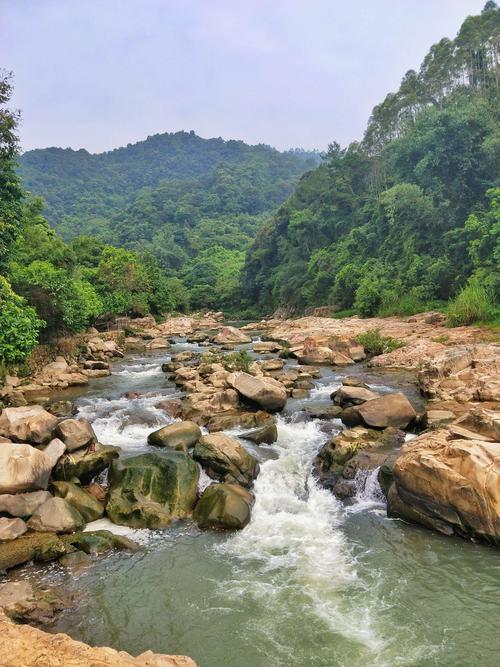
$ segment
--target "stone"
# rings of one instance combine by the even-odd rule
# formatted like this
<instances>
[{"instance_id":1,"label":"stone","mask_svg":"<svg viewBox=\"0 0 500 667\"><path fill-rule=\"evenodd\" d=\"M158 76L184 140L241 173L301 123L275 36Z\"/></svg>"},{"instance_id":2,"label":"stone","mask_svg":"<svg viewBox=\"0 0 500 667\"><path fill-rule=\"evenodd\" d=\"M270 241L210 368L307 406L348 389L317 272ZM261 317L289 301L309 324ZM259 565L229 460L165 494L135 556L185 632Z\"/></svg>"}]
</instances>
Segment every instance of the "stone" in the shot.
<instances>
[{"instance_id":1,"label":"stone","mask_svg":"<svg viewBox=\"0 0 500 667\"><path fill-rule=\"evenodd\" d=\"M222 530L226 529L235 530L244 528L249 522L251 517L251 511L254 501L253 494L246 489L236 484L222 483L211 485L205 489L197 504L193 513L193 518L201 529Z\"/></svg>"},{"instance_id":2,"label":"stone","mask_svg":"<svg viewBox=\"0 0 500 667\"><path fill-rule=\"evenodd\" d=\"M182 406L182 402L178 399L167 399L161 401L155 405L156 408L163 411L164 413L173 418L176 419L181 417L183 411Z\"/></svg>"},{"instance_id":3,"label":"stone","mask_svg":"<svg viewBox=\"0 0 500 667\"><path fill-rule=\"evenodd\" d=\"M274 353L279 352L284 348L279 343L272 341L261 341L253 343L252 348L255 353Z\"/></svg>"},{"instance_id":4,"label":"stone","mask_svg":"<svg viewBox=\"0 0 500 667\"><path fill-rule=\"evenodd\" d=\"M309 395L309 391L306 389L298 388L296 389L292 389L291 396L295 399L301 399L305 398Z\"/></svg>"},{"instance_id":5,"label":"stone","mask_svg":"<svg viewBox=\"0 0 500 667\"><path fill-rule=\"evenodd\" d=\"M53 471L52 478L56 480L67 481L71 481L76 478L83 484L87 484L91 482L94 477L110 466L111 462L119 456L120 448L113 446L106 446L101 444L97 444L94 451L80 450L73 452L69 455L64 455L59 461Z\"/></svg>"},{"instance_id":6,"label":"stone","mask_svg":"<svg viewBox=\"0 0 500 667\"><path fill-rule=\"evenodd\" d=\"M47 488L48 481L53 465L49 457L37 449L27 444L12 443L12 444L5 443L0 446L0 494L9 494Z\"/></svg>"},{"instance_id":7,"label":"stone","mask_svg":"<svg viewBox=\"0 0 500 667\"><path fill-rule=\"evenodd\" d=\"M323 420L328 420L338 418L342 411L341 407L337 405L333 405L321 403L309 403L303 407L303 411L311 418L315 418Z\"/></svg>"},{"instance_id":8,"label":"stone","mask_svg":"<svg viewBox=\"0 0 500 667\"><path fill-rule=\"evenodd\" d=\"M98 440L92 426L88 420L79 418L80 419L66 419L62 421L57 425L56 432L57 436L63 441L66 446L67 450L71 452L78 449L89 446Z\"/></svg>"},{"instance_id":9,"label":"stone","mask_svg":"<svg viewBox=\"0 0 500 667\"><path fill-rule=\"evenodd\" d=\"M94 521L100 518L104 515L104 505L97 500L94 496L79 486L71 482L57 481L53 481L51 486L57 496L63 498L78 511L86 522Z\"/></svg>"},{"instance_id":10,"label":"stone","mask_svg":"<svg viewBox=\"0 0 500 667\"><path fill-rule=\"evenodd\" d=\"M172 520L189 516L196 500L199 469L195 462L184 453L168 450L155 453L149 453L114 461L110 470L110 482L109 497L105 512L114 523L135 527L165 528Z\"/></svg>"},{"instance_id":11,"label":"stone","mask_svg":"<svg viewBox=\"0 0 500 667\"><path fill-rule=\"evenodd\" d=\"M46 411L41 405L31 405L29 406L3 409L0 415L0 435L8 438L14 442L37 444L43 444L47 442L51 439L52 433L58 422L58 418Z\"/></svg>"},{"instance_id":12,"label":"stone","mask_svg":"<svg viewBox=\"0 0 500 667\"><path fill-rule=\"evenodd\" d=\"M78 570L88 566L92 563L91 557L83 551L74 551L76 552L69 553L62 556L58 559L60 564L64 567L71 569Z\"/></svg>"},{"instance_id":13,"label":"stone","mask_svg":"<svg viewBox=\"0 0 500 667\"><path fill-rule=\"evenodd\" d=\"M172 449L186 452L189 449L194 446L201 436L201 430L198 425L190 421L184 421L171 424L149 434L147 441L148 444L159 447L168 447Z\"/></svg>"},{"instance_id":14,"label":"stone","mask_svg":"<svg viewBox=\"0 0 500 667\"><path fill-rule=\"evenodd\" d=\"M494 441L500 441L500 410L489 410L478 406L471 408L469 413L458 419L454 422L454 426L459 426Z\"/></svg>"},{"instance_id":15,"label":"stone","mask_svg":"<svg viewBox=\"0 0 500 667\"><path fill-rule=\"evenodd\" d=\"M330 348L325 346L311 345L308 347L306 343L304 347L297 351L295 354L300 364L323 365L328 365L332 364L336 353L333 352ZM349 363L353 363L351 359Z\"/></svg>"},{"instance_id":16,"label":"stone","mask_svg":"<svg viewBox=\"0 0 500 667\"><path fill-rule=\"evenodd\" d=\"M447 534L455 533L464 537L484 540L494 544L500 544L500 443L456 439L445 429L425 433L405 444L395 462L393 470L393 482L388 493L388 514L413 521Z\"/></svg>"},{"instance_id":17,"label":"stone","mask_svg":"<svg viewBox=\"0 0 500 667\"><path fill-rule=\"evenodd\" d=\"M64 417L69 417L76 414L77 410L76 406L72 401L68 400L61 400L50 403L46 406L47 411L59 418Z\"/></svg>"},{"instance_id":18,"label":"stone","mask_svg":"<svg viewBox=\"0 0 500 667\"><path fill-rule=\"evenodd\" d=\"M37 508L28 522L28 527L32 530L43 532L70 533L80 530L84 527L85 521L81 514L69 502L62 498L56 497L51 497L44 504Z\"/></svg>"},{"instance_id":19,"label":"stone","mask_svg":"<svg viewBox=\"0 0 500 667\"><path fill-rule=\"evenodd\" d=\"M225 430L236 427L249 428L259 427L268 423L272 418L270 414L264 411L259 410L255 412L243 412L238 410L214 415L206 422L206 428L210 433Z\"/></svg>"},{"instance_id":20,"label":"stone","mask_svg":"<svg viewBox=\"0 0 500 667\"><path fill-rule=\"evenodd\" d=\"M9 514L14 517L30 517L36 509L52 496L48 491L35 491L30 493L8 494L0 495L0 512Z\"/></svg>"},{"instance_id":21,"label":"stone","mask_svg":"<svg viewBox=\"0 0 500 667\"><path fill-rule=\"evenodd\" d=\"M51 624L55 619L58 613L67 607L71 601L71 597L49 589L40 589L36 588L26 581L8 581L0 587L0 606L8 618L17 623L43 625Z\"/></svg>"},{"instance_id":22,"label":"stone","mask_svg":"<svg viewBox=\"0 0 500 667\"><path fill-rule=\"evenodd\" d=\"M241 434L239 437L243 439L252 441L256 444L273 444L278 438L278 433L276 424L273 421L263 426Z\"/></svg>"},{"instance_id":23,"label":"stone","mask_svg":"<svg viewBox=\"0 0 500 667\"><path fill-rule=\"evenodd\" d=\"M369 400L360 405L347 408L342 412L341 416L342 422L348 426L363 425L374 428L383 429L390 426L398 428L405 428L416 418L416 413L411 404L404 394L397 392L398 393L385 394L375 399Z\"/></svg>"},{"instance_id":24,"label":"stone","mask_svg":"<svg viewBox=\"0 0 500 667\"><path fill-rule=\"evenodd\" d=\"M66 450L66 446L59 438L54 438L43 450L44 454L49 458L54 467Z\"/></svg>"},{"instance_id":25,"label":"stone","mask_svg":"<svg viewBox=\"0 0 500 667\"><path fill-rule=\"evenodd\" d=\"M151 350L158 349L168 349L171 347L170 344L167 339L166 339L162 337L156 337L147 343L146 347Z\"/></svg>"},{"instance_id":26,"label":"stone","mask_svg":"<svg viewBox=\"0 0 500 667\"><path fill-rule=\"evenodd\" d=\"M196 445L193 454L194 460L199 462L209 476L219 481L232 482L246 486L250 486L259 473L259 466L257 461L236 439L221 433L215 433L202 437Z\"/></svg>"},{"instance_id":27,"label":"stone","mask_svg":"<svg viewBox=\"0 0 500 667\"><path fill-rule=\"evenodd\" d=\"M287 392L285 387L278 381L267 377L254 377L244 372L237 372L228 375L228 382L240 395L256 404L265 410L272 412L280 410L285 406L287 398Z\"/></svg>"},{"instance_id":28,"label":"stone","mask_svg":"<svg viewBox=\"0 0 500 667\"><path fill-rule=\"evenodd\" d=\"M246 334L237 328L230 326L225 326L213 339L214 343L223 345L228 344L236 344L251 343L251 338Z\"/></svg>"},{"instance_id":29,"label":"stone","mask_svg":"<svg viewBox=\"0 0 500 667\"><path fill-rule=\"evenodd\" d=\"M360 405L363 403L380 397L380 395L363 387L342 385L338 390L332 393L331 397L335 404L339 405L342 407L349 407L355 405Z\"/></svg>"},{"instance_id":30,"label":"stone","mask_svg":"<svg viewBox=\"0 0 500 667\"><path fill-rule=\"evenodd\" d=\"M132 552L136 552L140 550L139 545L123 535L115 535L111 531L103 530L97 531L86 531L75 534L67 538L67 542L72 547L82 551L87 554L92 555L99 555L107 552L113 549L120 550L124 550Z\"/></svg>"},{"instance_id":31,"label":"stone","mask_svg":"<svg viewBox=\"0 0 500 667\"><path fill-rule=\"evenodd\" d=\"M433 429L452 422L456 417L454 413L448 410L432 409L431 410L427 410L423 417L423 423L425 428L429 428Z\"/></svg>"},{"instance_id":32,"label":"stone","mask_svg":"<svg viewBox=\"0 0 500 667\"><path fill-rule=\"evenodd\" d=\"M20 518L12 518L0 517L0 542L9 541L17 538L24 534L28 530L26 523Z\"/></svg>"}]
</instances>

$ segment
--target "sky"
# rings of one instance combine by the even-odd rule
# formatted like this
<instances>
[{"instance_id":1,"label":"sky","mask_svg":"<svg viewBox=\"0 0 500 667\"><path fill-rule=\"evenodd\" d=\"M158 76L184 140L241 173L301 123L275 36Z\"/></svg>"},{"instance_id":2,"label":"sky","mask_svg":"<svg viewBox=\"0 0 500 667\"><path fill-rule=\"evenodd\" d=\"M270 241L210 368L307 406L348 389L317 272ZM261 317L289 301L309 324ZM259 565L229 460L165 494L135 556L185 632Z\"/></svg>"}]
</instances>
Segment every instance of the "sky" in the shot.
<instances>
[{"instance_id":1,"label":"sky","mask_svg":"<svg viewBox=\"0 0 500 667\"><path fill-rule=\"evenodd\" d=\"M58 146L99 152L138 141L156 133L192 130L203 137L219 137L269 144L280 149L295 147L324 150L333 139L344 145L361 137L371 110L390 91L396 90L405 71L418 68L430 45L444 36L454 37L465 16L480 12L486 0L15 0L0 0L0 65L14 72L15 94L12 104L23 112L20 133L22 150Z\"/></svg>"}]
</instances>

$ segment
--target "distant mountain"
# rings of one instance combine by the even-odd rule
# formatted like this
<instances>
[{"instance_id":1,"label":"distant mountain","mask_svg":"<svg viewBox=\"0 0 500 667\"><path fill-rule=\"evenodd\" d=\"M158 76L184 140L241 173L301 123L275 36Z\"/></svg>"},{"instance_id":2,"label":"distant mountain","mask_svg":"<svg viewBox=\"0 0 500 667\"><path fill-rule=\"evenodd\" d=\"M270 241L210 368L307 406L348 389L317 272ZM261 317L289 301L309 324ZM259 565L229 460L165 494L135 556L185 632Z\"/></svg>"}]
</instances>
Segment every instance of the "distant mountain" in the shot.
<instances>
[{"instance_id":1,"label":"distant mountain","mask_svg":"<svg viewBox=\"0 0 500 667\"><path fill-rule=\"evenodd\" d=\"M224 172L229 178L233 169L247 174L240 186L233 178L234 206L229 205L230 192L220 195L224 200L221 205L225 212L247 213L253 215L276 207L291 193L301 174L317 165L319 161L319 153L296 150L280 152L266 145L250 146L241 141L201 138L192 131L158 134L143 141L100 154L92 154L85 150L51 148L28 151L21 156L19 171L28 190L34 194L42 196L46 202L45 215L50 223L66 239L85 233L96 234L112 242L116 242L115 235L125 241L128 236L126 230L120 230L119 212L144 197L153 189L161 185L160 193L166 194L165 186L174 207L178 197L184 200L187 192L193 188L200 193L204 187L215 187L215 182ZM219 202L213 200L210 213L217 215ZM175 181L178 185L170 187L164 185L168 181ZM190 206L197 206L196 201L190 200ZM109 224L112 218L113 224L111 230Z\"/></svg>"}]
</instances>

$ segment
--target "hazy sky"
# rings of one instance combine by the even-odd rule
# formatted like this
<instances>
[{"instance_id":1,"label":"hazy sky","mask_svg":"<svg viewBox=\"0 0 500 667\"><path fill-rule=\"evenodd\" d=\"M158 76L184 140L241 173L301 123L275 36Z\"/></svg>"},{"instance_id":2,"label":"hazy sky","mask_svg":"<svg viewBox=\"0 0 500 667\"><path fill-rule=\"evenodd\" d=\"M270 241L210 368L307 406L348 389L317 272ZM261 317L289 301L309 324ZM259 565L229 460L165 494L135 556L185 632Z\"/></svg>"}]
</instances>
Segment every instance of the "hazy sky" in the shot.
<instances>
[{"instance_id":1,"label":"hazy sky","mask_svg":"<svg viewBox=\"0 0 500 667\"><path fill-rule=\"evenodd\" d=\"M0 0L0 65L15 72L15 105L22 110L21 138L23 150L54 145L100 151L137 141L153 133L192 129L204 137L240 138L251 143L268 143L279 148L302 147L323 149L334 139L344 144L361 136L372 107L397 86L404 72L418 67L430 45L445 35L453 38L466 15L480 12L486 0Z\"/></svg>"}]
</instances>

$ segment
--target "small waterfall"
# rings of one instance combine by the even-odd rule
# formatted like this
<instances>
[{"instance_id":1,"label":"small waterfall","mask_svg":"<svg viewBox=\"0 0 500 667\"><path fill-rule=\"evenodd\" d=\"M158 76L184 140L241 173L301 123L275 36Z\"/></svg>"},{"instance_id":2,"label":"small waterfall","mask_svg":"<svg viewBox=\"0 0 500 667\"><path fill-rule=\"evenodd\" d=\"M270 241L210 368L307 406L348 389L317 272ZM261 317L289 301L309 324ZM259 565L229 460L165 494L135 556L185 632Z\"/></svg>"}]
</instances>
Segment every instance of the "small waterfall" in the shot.
<instances>
[{"instance_id":1,"label":"small waterfall","mask_svg":"<svg viewBox=\"0 0 500 667\"><path fill-rule=\"evenodd\" d=\"M354 479L356 490L356 494L353 500L353 504L347 508L347 512L358 512L373 509L381 509L385 507L386 500L378 481L378 475L380 467L373 469L359 469L356 473Z\"/></svg>"}]
</instances>

